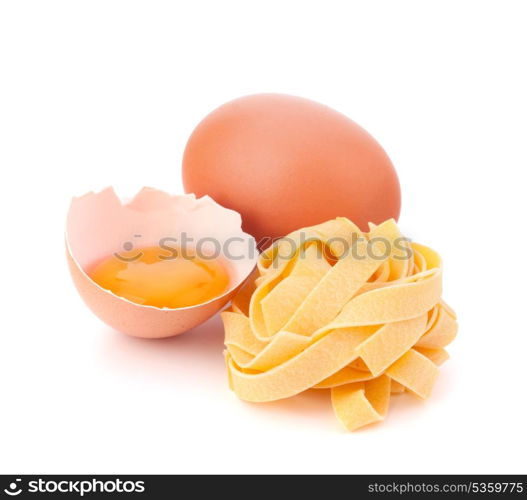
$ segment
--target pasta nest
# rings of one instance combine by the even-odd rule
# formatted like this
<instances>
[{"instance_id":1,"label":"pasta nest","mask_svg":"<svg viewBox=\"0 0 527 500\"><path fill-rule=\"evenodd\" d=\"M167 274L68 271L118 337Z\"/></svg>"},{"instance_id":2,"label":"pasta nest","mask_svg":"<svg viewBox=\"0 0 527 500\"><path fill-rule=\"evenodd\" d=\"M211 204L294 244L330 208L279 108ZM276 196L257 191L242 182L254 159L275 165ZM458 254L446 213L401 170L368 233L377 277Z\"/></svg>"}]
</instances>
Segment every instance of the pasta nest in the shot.
<instances>
[{"instance_id":1,"label":"pasta nest","mask_svg":"<svg viewBox=\"0 0 527 500\"><path fill-rule=\"evenodd\" d=\"M265 402L291 397L309 389L329 389L334 410L338 418L349 431L383 420L388 410L391 394L408 392L420 398L428 398L438 374L438 366L449 357L444 348L456 337L457 328L456 315L442 299L442 264L439 255L431 249L404 238L393 219L376 226L371 224L369 233L364 233L347 218L338 218L319 225L297 231L277 241L260 255L256 270L233 299L231 308L221 313L225 329L225 355L230 387L242 401Z\"/></svg>"}]
</instances>

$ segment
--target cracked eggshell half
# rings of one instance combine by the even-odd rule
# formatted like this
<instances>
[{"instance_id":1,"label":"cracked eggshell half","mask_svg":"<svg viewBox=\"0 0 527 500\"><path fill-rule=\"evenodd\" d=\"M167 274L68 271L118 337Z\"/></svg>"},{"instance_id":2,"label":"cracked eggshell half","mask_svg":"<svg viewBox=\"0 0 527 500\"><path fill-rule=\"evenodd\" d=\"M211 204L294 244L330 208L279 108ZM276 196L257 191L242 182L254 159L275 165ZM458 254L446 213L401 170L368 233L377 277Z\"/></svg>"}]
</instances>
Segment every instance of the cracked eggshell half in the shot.
<instances>
[{"instance_id":1,"label":"cracked eggshell half","mask_svg":"<svg viewBox=\"0 0 527 500\"><path fill-rule=\"evenodd\" d=\"M202 323L211 317L225 305L254 269L258 255L254 238L241 230L241 216L236 212L223 207L207 196L197 199L193 194L173 195L150 188L144 188L128 203L122 203L111 187L97 193L90 193L73 199L67 216L66 235L67 259L75 286L88 307L105 323L115 329L132 336L147 338L162 338L180 334ZM176 238L179 242L184 233L195 242L200 241L203 252L216 252L220 248L220 256L227 269L230 279L229 287L222 295L202 304L176 309L160 308L134 303L101 287L88 276L87 271L99 261L117 252L123 251L124 243L140 240L140 247L156 246L164 238Z\"/></svg>"}]
</instances>

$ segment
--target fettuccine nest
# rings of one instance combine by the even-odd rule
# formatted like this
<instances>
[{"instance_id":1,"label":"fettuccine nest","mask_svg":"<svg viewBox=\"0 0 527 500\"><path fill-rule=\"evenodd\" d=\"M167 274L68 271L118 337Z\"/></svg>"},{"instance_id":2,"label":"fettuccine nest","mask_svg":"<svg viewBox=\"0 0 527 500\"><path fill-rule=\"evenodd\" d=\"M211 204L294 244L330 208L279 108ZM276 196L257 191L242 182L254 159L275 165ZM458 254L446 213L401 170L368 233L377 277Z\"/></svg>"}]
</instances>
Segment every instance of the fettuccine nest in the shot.
<instances>
[{"instance_id":1,"label":"fettuccine nest","mask_svg":"<svg viewBox=\"0 0 527 500\"><path fill-rule=\"evenodd\" d=\"M383 419L387 412L391 394L406 391L420 398L428 398L438 374L438 366L449 357L444 348L454 339L457 329L456 314L441 300L442 266L440 257L431 249L404 239L393 219L371 228L369 233L363 233L348 219L338 218L322 224L295 232L277 242L260 255L256 271L234 299L230 309L222 313L225 330L226 358L230 387L241 399L253 402L265 402L290 397L309 389L330 389L333 407L338 418L348 430L352 430Z\"/></svg>"}]
</instances>

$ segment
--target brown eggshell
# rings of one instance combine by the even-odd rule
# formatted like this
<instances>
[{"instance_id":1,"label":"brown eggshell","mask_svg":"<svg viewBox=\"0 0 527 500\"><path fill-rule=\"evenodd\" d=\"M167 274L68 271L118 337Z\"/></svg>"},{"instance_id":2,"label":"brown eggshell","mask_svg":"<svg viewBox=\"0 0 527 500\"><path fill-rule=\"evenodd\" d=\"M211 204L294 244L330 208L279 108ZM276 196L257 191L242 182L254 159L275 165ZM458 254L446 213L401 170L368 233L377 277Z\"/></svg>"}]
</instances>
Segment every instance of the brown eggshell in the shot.
<instances>
[{"instance_id":1,"label":"brown eggshell","mask_svg":"<svg viewBox=\"0 0 527 500\"><path fill-rule=\"evenodd\" d=\"M299 228L313 225L340 216L348 217L363 230L368 231L368 222L379 223L390 218L398 219L400 209L400 189L397 175L387 154L372 136L349 118L321 104L302 98L276 94L259 94L240 98L223 105L205 117L192 133L186 146L183 162L183 178L185 190L200 196L207 194L224 206L234 209L242 215L244 229L259 241L266 237L274 238L283 236Z\"/></svg>"},{"instance_id":2,"label":"brown eggshell","mask_svg":"<svg viewBox=\"0 0 527 500\"><path fill-rule=\"evenodd\" d=\"M241 222L239 214L223 208L207 197L196 200L193 195L173 196L148 188L143 189L129 204L123 205L110 187L98 194L91 193L73 200L68 216L66 236L67 260L75 286L88 307L103 321L114 329L133 336L148 338L159 338L173 336L184 332L206 321L225 305L254 268L257 256L254 239L241 231ZM95 262L122 249L122 244L133 235L141 234L142 244L148 246L157 243L161 237L179 237L183 231L191 236L216 238L221 244L229 237L239 238L230 249L230 253L237 258L230 260L224 255L231 278L231 285L223 295L206 303L186 308L170 309L140 305L118 296L96 284L85 271Z\"/></svg>"}]
</instances>

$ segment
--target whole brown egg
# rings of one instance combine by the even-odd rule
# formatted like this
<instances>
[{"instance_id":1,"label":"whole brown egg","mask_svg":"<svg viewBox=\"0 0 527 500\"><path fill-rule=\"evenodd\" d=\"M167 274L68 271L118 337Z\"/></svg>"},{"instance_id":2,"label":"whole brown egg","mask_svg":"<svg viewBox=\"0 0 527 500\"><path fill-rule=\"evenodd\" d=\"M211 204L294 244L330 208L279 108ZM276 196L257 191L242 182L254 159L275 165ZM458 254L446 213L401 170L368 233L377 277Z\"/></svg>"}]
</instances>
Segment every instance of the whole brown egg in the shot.
<instances>
[{"instance_id":1,"label":"whole brown egg","mask_svg":"<svg viewBox=\"0 0 527 500\"><path fill-rule=\"evenodd\" d=\"M302 227L311 226L339 216L348 217L363 230L368 230L368 222L379 223L390 218L398 218L400 210L400 189L397 174L385 151L371 135L346 116L326 106L303 98L277 94L259 94L239 98L220 106L201 121L190 136L184 153L183 164L183 181L186 192L194 193L198 196L208 195L223 206L236 210L242 215L244 230L260 241L265 238L278 238Z\"/></svg>"}]
</instances>

